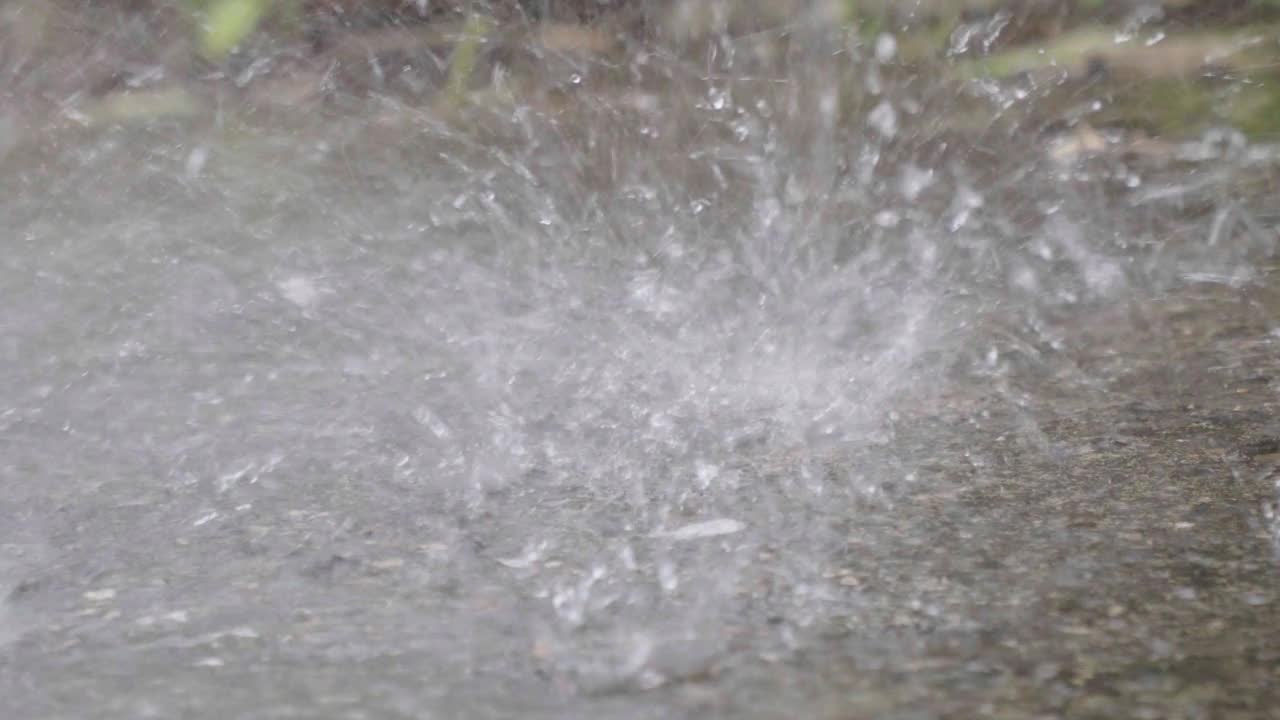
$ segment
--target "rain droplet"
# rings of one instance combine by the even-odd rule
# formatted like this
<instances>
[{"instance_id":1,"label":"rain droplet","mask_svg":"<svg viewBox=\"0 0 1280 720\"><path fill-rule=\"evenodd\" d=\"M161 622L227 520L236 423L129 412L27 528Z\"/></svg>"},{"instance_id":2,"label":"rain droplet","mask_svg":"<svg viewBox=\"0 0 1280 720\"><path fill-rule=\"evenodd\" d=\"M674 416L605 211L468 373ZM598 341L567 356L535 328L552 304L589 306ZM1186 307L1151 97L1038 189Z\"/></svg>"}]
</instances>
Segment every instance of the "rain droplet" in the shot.
<instances>
[{"instance_id":1,"label":"rain droplet","mask_svg":"<svg viewBox=\"0 0 1280 720\"><path fill-rule=\"evenodd\" d=\"M208 150L204 147L197 147L188 154L185 165L185 174L189 179L193 179L199 176L203 170L208 160Z\"/></svg>"},{"instance_id":2,"label":"rain droplet","mask_svg":"<svg viewBox=\"0 0 1280 720\"><path fill-rule=\"evenodd\" d=\"M319 295L319 291L315 284L312 280L301 276L293 276L276 283L282 296L287 300L301 307L306 307L315 302Z\"/></svg>"},{"instance_id":3,"label":"rain droplet","mask_svg":"<svg viewBox=\"0 0 1280 720\"><path fill-rule=\"evenodd\" d=\"M898 128L897 112L889 101L883 101L869 113L867 121L871 128L886 139L891 139L897 134Z\"/></svg>"},{"instance_id":4,"label":"rain droplet","mask_svg":"<svg viewBox=\"0 0 1280 720\"><path fill-rule=\"evenodd\" d=\"M875 45L875 56L878 62L882 63L888 63L894 58L897 52L897 44L896 39L892 34L884 33L877 38Z\"/></svg>"},{"instance_id":5,"label":"rain droplet","mask_svg":"<svg viewBox=\"0 0 1280 720\"><path fill-rule=\"evenodd\" d=\"M682 526L676 530L655 532L653 536L679 541L691 540L737 533L744 529L745 525L740 521L729 518L719 518Z\"/></svg>"}]
</instances>

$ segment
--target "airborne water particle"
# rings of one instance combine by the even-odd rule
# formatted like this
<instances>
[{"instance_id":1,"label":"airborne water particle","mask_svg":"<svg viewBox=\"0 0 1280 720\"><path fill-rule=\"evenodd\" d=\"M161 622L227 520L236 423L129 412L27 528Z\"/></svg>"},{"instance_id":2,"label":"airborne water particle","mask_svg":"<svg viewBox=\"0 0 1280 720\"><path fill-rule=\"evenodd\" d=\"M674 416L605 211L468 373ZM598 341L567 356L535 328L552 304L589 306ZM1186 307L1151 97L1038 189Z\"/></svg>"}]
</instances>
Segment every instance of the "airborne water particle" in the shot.
<instances>
[{"instance_id":1,"label":"airborne water particle","mask_svg":"<svg viewBox=\"0 0 1280 720\"><path fill-rule=\"evenodd\" d=\"M320 291L312 280L301 276L292 276L277 283L277 287L284 298L300 307L307 307L313 304L319 296Z\"/></svg>"},{"instance_id":2,"label":"airborne water particle","mask_svg":"<svg viewBox=\"0 0 1280 720\"><path fill-rule=\"evenodd\" d=\"M719 518L686 525L674 530L654 532L654 536L679 541L691 540L737 533L744 529L745 525L740 521L728 518Z\"/></svg>"},{"instance_id":3,"label":"airborne water particle","mask_svg":"<svg viewBox=\"0 0 1280 720\"><path fill-rule=\"evenodd\" d=\"M898 133L898 121L897 112L889 101L885 100L876 106L869 114L867 118L868 125L880 135L887 139L891 139Z\"/></svg>"}]
</instances>

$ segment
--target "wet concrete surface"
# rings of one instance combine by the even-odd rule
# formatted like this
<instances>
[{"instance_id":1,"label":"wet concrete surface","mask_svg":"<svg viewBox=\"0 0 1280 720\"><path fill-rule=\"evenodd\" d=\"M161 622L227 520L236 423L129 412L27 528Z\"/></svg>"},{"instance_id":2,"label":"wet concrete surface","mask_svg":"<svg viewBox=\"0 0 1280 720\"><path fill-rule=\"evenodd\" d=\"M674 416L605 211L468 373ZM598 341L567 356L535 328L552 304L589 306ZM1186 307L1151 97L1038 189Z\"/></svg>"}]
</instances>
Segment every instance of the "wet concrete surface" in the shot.
<instances>
[{"instance_id":1,"label":"wet concrete surface","mask_svg":"<svg viewBox=\"0 0 1280 720\"><path fill-rule=\"evenodd\" d=\"M765 451L745 458L734 497L682 500L697 509L732 508L764 530L676 549L639 540L629 563L660 576L665 559L735 570L671 593L632 615L605 603L563 629L564 607L577 601L539 574L577 565L589 572L600 548L639 533L621 490L536 484L494 490L478 509L452 493L398 474L398 425L369 413L395 401L407 387L358 385L316 359L340 365L353 346L387 340L373 331L306 356L295 335L303 320L277 321L247 300L249 332L210 309L220 293L237 302L236 278L251 276L253 237L237 253L203 255L164 285L144 269L184 245L166 238L164 217L130 232L153 238L118 267L109 246L23 246L6 279L19 286L29 269L41 265L58 283L91 276L98 283L82 292L51 289L34 275L8 319L12 408L0 416L0 703L7 718L1280 718L1280 569L1275 518L1280 473L1280 286L1265 270L1246 288L1187 283L1119 303L1076 307L1058 316L1062 350L1024 360L984 384L970 378L926 404L905 409L889 434L828 453L819 463ZM234 369L258 366L259 354L302 377L288 392L277 387L225 393L225 406L200 395L235 387ZM562 556L528 560L519 537L551 537ZM597 579L601 587L645 593L614 569ZM185 223L198 230L226 223L222 208ZM796 489L817 466L826 495ZM269 451L296 440L287 459Z\"/></svg>"},{"instance_id":2,"label":"wet concrete surface","mask_svg":"<svg viewBox=\"0 0 1280 720\"><path fill-rule=\"evenodd\" d=\"M904 587L930 587L925 604L914 612L897 609L872 628L855 618L832 647L847 649L887 633L912 650L906 658L843 661L853 710L834 710L837 717L1276 717L1280 670L1277 539L1273 510L1280 471L1276 457L1275 288L1246 293L1190 286L1147 303L1137 311L1148 320L1143 331L1104 312L1074 323L1069 354L1079 366L1125 365L1102 386L1060 401L1061 414L994 421L979 435L928 432L905 453L939 456L930 481L882 517L873 541L852 544L846 571L860 592L894 594ZM956 472L974 457L983 459L979 468Z\"/></svg>"}]
</instances>

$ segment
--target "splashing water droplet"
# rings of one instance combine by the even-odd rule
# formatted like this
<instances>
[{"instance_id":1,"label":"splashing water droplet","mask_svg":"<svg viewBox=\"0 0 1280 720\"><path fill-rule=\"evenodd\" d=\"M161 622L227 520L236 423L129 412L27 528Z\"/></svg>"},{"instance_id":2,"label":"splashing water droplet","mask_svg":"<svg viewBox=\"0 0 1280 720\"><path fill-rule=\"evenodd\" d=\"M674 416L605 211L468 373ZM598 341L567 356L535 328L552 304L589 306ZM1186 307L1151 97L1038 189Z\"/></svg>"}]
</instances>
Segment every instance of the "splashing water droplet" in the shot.
<instances>
[{"instance_id":1,"label":"splashing water droplet","mask_svg":"<svg viewBox=\"0 0 1280 720\"><path fill-rule=\"evenodd\" d=\"M868 115L867 121L871 128L886 139L892 139L898 133L898 116L897 111L891 103L886 100L877 105Z\"/></svg>"},{"instance_id":2,"label":"splashing water droplet","mask_svg":"<svg viewBox=\"0 0 1280 720\"><path fill-rule=\"evenodd\" d=\"M877 37L875 45L875 54L876 60L882 64L886 64L893 60L897 53L898 46L896 38L892 35L887 33L882 33Z\"/></svg>"},{"instance_id":3,"label":"splashing water droplet","mask_svg":"<svg viewBox=\"0 0 1280 720\"><path fill-rule=\"evenodd\" d=\"M679 541L684 541L733 534L741 531L746 527L742 522L728 518L720 518L691 524L673 530L656 532L653 536Z\"/></svg>"}]
</instances>

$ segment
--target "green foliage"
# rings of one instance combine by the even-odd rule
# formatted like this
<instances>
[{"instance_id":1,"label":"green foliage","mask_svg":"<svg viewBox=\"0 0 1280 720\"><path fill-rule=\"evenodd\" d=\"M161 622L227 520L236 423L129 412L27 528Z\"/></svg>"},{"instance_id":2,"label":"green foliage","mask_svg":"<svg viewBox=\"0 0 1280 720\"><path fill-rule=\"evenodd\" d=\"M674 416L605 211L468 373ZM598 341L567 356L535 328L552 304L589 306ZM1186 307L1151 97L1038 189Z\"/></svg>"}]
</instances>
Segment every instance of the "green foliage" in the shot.
<instances>
[{"instance_id":1,"label":"green foliage","mask_svg":"<svg viewBox=\"0 0 1280 720\"><path fill-rule=\"evenodd\" d=\"M1280 78L1264 77L1240 88L1228 106L1227 115L1246 135L1259 139L1274 140L1280 137Z\"/></svg>"},{"instance_id":2,"label":"green foliage","mask_svg":"<svg viewBox=\"0 0 1280 720\"><path fill-rule=\"evenodd\" d=\"M867 7L865 3L858 0L843 0L841 6L842 13L845 24L856 29L859 35L865 38L876 38L884 29L885 11L883 7L876 9Z\"/></svg>"},{"instance_id":3,"label":"green foliage","mask_svg":"<svg viewBox=\"0 0 1280 720\"><path fill-rule=\"evenodd\" d=\"M254 31L276 2L272 0L185 0L187 5L194 11L199 20L201 49L210 59L221 59Z\"/></svg>"},{"instance_id":4,"label":"green foliage","mask_svg":"<svg viewBox=\"0 0 1280 720\"><path fill-rule=\"evenodd\" d=\"M453 53L451 66L449 71L445 98L448 106L455 107L461 104L465 97L476 65L480 44L491 29L491 21L483 15L477 13L469 16L462 29L462 36L458 41Z\"/></svg>"},{"instance_id":5,"label":"green foliage","mask_svg":"<svg viewBox=\"0 0 1280 720\"><path fill-rule=\"evenodd\" d=\"M1140 127L1162 137L1185 135L1212 120L1215 102L1213 93L1204 84L1191 79L1171 78L1145 78L1120 89L1109 107L1098 115L1098 119L1105 123Z\"/></svg>"}]
</instances>

